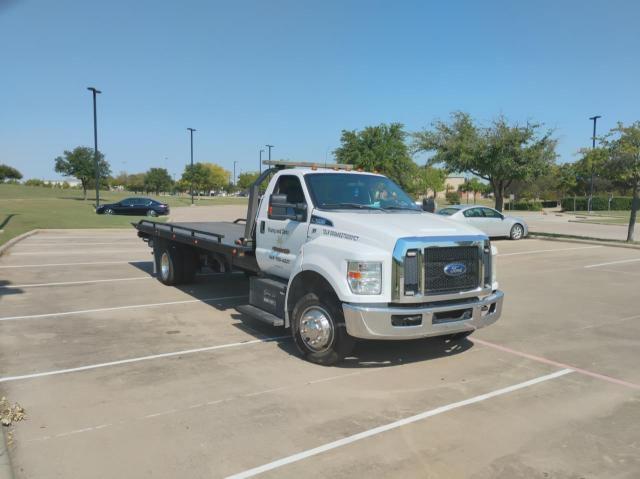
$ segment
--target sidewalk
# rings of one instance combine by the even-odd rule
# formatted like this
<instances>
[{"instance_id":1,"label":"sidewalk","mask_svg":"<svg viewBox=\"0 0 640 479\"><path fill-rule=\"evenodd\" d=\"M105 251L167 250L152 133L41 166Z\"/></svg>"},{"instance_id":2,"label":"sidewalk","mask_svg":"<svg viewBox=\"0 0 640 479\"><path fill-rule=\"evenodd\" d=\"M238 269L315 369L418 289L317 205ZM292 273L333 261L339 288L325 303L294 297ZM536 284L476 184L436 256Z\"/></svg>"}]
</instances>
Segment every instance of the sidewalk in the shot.
<instances>
[{"instance_id":1,"label":"sidewalk","mask_svg":"<svg viewBox=\"0 0 640 479\"><path fill-rule=\"evenodd\" d=\"M625 241L627 237L627 225L610 225L583 223L578 223L574 221L581 219L575 215L549 211L545 211L546 215L540 212L516 211L505 211L505 215L520 217L526 221L532 233L540 232L545 233L550 233L606 239L612 239ZM640 225L636 225L635 234L637 240L640 240Z\"/></svg>"}]
</instances>

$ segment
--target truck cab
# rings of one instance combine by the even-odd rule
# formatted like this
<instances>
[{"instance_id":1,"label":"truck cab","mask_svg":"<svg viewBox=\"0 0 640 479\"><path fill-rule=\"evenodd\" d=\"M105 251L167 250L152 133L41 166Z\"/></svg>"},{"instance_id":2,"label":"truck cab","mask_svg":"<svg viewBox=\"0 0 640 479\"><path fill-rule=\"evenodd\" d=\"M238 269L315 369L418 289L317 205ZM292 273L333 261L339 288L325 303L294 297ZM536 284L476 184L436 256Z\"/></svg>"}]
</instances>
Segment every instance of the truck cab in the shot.
<instances>
[{"instance_id":1,"label":"truck cab","mask_svg":"<svg viewBox=\"0 0 640 479\"><path fill-rule=\"evenodd\" d=\"M236 259L230 258L228 268L251 270L248 304L237 309L271 325L288 327L299 350L308 360L322 364L334 364L349 353L356 339L400 340L434 336L463 337L496 321L501 315L503 296L496 279L495 257L497 252L486 235L476 229L441 216L422 211L400 187L383 175L354 171L345 164L323 169L315 165L272 162L270 168L252 187L244 234L234 241ZM259 183L268 180L266 190L260 195ZM199 255L191 253L185 256L192 259ZM224 229L222 225L210 230Z\"/></svg>"}]
</instances>

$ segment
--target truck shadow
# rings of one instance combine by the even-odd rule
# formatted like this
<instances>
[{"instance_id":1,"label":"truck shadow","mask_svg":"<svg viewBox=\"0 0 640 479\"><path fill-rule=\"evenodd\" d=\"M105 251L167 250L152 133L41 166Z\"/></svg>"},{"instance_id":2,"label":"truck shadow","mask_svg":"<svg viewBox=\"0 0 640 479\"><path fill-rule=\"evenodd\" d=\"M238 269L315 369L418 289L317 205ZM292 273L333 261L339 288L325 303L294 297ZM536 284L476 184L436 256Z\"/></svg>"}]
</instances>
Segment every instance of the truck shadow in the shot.
<instances>
[{"instance_id":1,"label":"truck shadow","mask_svg":"<svg viewBox=\"0 0 640 479\"><path fill-rule=\"evenodd\" d=\"M336 366L342 368L380 368L427 361L444 357L453 356L464 352L473 347L473 343L467 339L446 339L442 337L434 337L410 340L392 341L359 340L356 344L353 353Z\"/></svg>"},{"instance_id":2,"label":"truck shadow","mask_svg":"<svg viewBox=\"0 0 640 479\"><path fill-rule=\"evenodd\" d=\"M284 352L297 358L301 357L291 338L289 329L276 328L236 311L236 306L248 303L249 283L243 273L220 274L205 271L197 276L194 283L176 287L181 291L219 311L227 311L230 315L232 326L260 340L272 340ZM352 353L342 362L334 367L345 368L376 368L397 366L410 363L426 361L459 354L473 347L473 343L466 339L453 340L437 337L412 340L392 341L358 340ZM151 262L133 263L129 263L147 274L153 275L153 266Z\"/></svg>"},{"instance_id":3,"label":"truck shadow","mask_svg":"<svg viewBox=\"0 0 640 479\"><path fill-rule=\"evenodd\" d=\"M9 295L21 294L25 291L22 289L11 286L11 282L6 280L0 280L0 298L1 300L2 296Z\"/></svg>"}]
</instances>

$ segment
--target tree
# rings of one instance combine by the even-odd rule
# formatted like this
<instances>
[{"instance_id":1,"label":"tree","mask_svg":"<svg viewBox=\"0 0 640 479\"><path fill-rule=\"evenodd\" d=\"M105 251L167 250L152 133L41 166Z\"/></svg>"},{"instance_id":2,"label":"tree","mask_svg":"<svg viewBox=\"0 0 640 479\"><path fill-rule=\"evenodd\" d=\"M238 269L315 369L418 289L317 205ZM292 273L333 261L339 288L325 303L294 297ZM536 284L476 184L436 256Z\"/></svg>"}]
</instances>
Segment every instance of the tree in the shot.
<instances>
[{"instance_id":1,"label":"tree","mask_svg":"<svg viewBox=\"0 0 640 479\"><path fill-rule=\"evenodd\" d=\"M612 129L603 143L609 152L609 158L605 166L606 174L617 183L623 185L632 190L632 204L628 228L627 241L634 242L634 234L638 211L640 207L640 121L636 121L626 128L622 123L618 123L617 127Z\"/></svg>"},{"instance_id":2,"label":"tree","mask_svg":"<svg viewBox=\"0 0 640 479\"><path fill-rule=\"evenodd\" d=\"M429 161L432 165L443 164L451 171L462 171L469 172L491 183L495 196L495 208L502 212L505 192L514 180L531 180L545 173L554 162L556 157L555 149L556 141L551 136L550 130L540 136L541 125L531 123L521 126L517 124L512 126L508 124L505 118L499 117L488 127L477 126L468 114L461 112L452 113L451 122L436 121L433 125L433 129L415 133L413 147L415 151L436 152Z\"/></svg>"},{"instance_id":3,"label":"tree","mask_svg":"<svg viewBox=\"0 0 640 479\"><path fill-rule=\"evenodd\" d=\"M578 151L581 157L575 164L574 168L576 175L576 179L580 180L585 192L589 195L589 210L591 210L590 204L591 204L592 189L591 185L593 184L595 189L596 178L602 178L608 158L609 154L606 148L599 147L597 148L583 148Z\"/></svg>"},{"instance_id":4,"label":"tree","mask_svg":"<svg viewBox=\"0 0 640 479\"><path fill-rule=\"evenodd\" d=\"M134 173L127 176L125 187L126 191L141 192L145 191L145 173Z\"/></svg>"},{"instance_id":5,"label":"tree","mask_svg":"<svg viewBox=\"0 0 640 479\"><path fill-rule=\"evenodd\" d=\"M77 178L81 183L85 201L87 198L87 190L91 184L95 184L96 171L94 159L94 152L91 148L79 146L71 151L64 151L63 157L57 157L55 160L55 171L65 176L69 176ZM101 179L107 178L111 173L109 164L104 158L103 154L98 151L98 171Z\"/></svg>"},{"instance_id":6,"label":"tree","mask_svg":"<svg viewBox=\"0 0 640 479\"><path fill-rule=\"evenodd\" d=\"M153 191L157 196L162 191L166 192L172 187L173 181L168 171L164 168L151 168L146 173L144 177L143 183L146 191Z\"/></svg>"},{"instance_id":7,"label":"tree","mask_svg":"<svg viewBox=\"0 0 640 479\"><path fill-rule=\"evenodd\" d=\"M335 150L334 154L339 163L351 164L367 171L376 171L387 176L399 184L403 189L410 191L415 184L414 179L418 168L412 159L405 141L407 134L403 131L403 126L400 122L367 127L360 131L351 131L343 130L341 137L341 146Z\"/></svg>"},{"instance_id":8,"label":"tree","mask_svg":"<svg viewBox=\"0 0 640 479\"><path fill-rule=\"evenodd\" d=\"M252 184L256 181L260 174L256 171L252 172L244 172L239 174L237 182L237 185L240 190L248 190Z\"/></svg>"},{"instance_id":9,"label":"tree","mask_svg":"<svg viewBox=\"0 0 640 479\"><path fill-rule=\"evenodd\" d=\"M208 190L218 190L224 188L229 182L230 172L226 170L221 166L214 163L203 163L208 172Z\"/></svg>"},{"instance_id":10,"label":"tree","mask_svg":"<svg viewBox=\"0 0 640 479\"><path fill-rule=\"evenodd\" d=\"M461 185L462 189L465 193L473 193L473 204L476 205L476 193L481 193L484 188L485 183L483 183L477 178L472 178L469 180L465 181L463 185ZM467 195L467 203L469 198Z\"/></svg>"},{"instance_id":11,"label":"tree","mask_svg":"<svg viewBox=\"0 0 640 479\"><path fill-rule=\"evenodd\" d=\"M209 163L195 163L193 166L189 165L186 166L181 179L181 184L187 185L189 189L192 183L194 188L198 195L203 191L209 191L213 189L221 189L228 183L229 177L229 172L217 164Z\"/></svg>"},{"instance_id":12,"label":"tree","mask_svg":"<svg viewBox=\"0 0 640 479\"><path fill-rule=\"evenodd\" d=\"M444 170L427 165L428 166L417 168L417 169L414 179L414 186L412 189L414 192L428 196L430 189L433 193L434 198L438 191L442 191L444 188L446 176L446 172Z\"/></svg>"},{"instance_id":13,"label":"tree","mask_svg":"<svg viewBox=\"0 0 640 479\"><path fill-rule=\"evenodd\" d=\"M5 164L0 164L0 183L2 183L6 180L20 180L23 176L17 169Z\"/></svg>"}]
</instances>

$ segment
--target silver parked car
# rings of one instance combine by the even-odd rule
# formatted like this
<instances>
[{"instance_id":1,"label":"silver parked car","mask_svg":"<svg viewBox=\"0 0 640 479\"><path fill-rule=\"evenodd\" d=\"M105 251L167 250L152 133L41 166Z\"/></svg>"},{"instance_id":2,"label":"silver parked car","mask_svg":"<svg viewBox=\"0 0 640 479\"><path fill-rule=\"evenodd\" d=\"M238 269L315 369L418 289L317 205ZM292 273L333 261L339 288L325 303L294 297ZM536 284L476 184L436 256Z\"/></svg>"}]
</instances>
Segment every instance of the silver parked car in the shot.
<instances>
[{"instance_id":1,"label":"silver parked car","mask_svg":"<svg viewBox=\"0 0 640 479\"><path fill-rule=\"evenodd\" d=\"M453 205L440 209L437 213L441 215L448 216L452 219L472 225L491 237L507 237L513 240L518 240L528 235L528 227L525 221L521 218L506 216L492 208L475 205Z\"/></svg>"}]
</instances>

